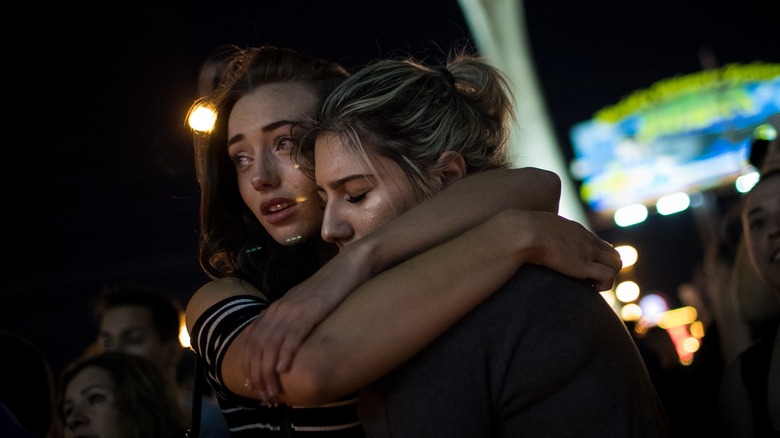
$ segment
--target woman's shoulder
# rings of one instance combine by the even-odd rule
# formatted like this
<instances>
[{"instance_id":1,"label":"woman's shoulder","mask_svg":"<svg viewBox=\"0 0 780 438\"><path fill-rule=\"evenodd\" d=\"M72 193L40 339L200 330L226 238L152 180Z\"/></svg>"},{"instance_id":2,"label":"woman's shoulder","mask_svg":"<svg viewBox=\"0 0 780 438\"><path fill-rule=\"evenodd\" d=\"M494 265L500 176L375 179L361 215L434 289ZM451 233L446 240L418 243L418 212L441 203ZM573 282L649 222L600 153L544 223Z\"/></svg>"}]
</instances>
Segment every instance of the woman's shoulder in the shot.
<instances>
[{"instance_id":1,"label":"woman's shoulder","mask_svg":"<svg viewBox=\"0 0 780 438\"><path fill-rule=\"evenodd\" d=\"M192 296L189 301L186 308L186 319L188 323L188 330L190 323L195 321L208 309L218 303L227 299L240 296L254 296L264 301L268 301L268 297L252 284L242 279L235 277L224 277L209 281L198 289Z\"/></svg>"}]
</instances>

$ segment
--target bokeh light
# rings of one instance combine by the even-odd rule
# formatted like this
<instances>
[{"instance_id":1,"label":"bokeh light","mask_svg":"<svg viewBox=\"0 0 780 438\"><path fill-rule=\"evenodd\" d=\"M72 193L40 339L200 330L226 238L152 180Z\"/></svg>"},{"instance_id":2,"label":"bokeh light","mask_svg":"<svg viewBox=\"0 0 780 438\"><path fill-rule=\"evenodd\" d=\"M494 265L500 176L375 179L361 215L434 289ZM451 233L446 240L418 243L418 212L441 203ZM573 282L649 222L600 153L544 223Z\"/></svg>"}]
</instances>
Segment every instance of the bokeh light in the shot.
<instances>
[{"instance_id":1,"label":"bokeh light","mask_svg":"<svg viewBox=\"0 0 780 438\"><path fill-rule=\"evenodd\" d=\"M648 216L648 210L643 204L635 204L617 210L614 215L614 220L615 224L621 227L626 227L640 223L646 220Z\"/></svg>"},{"instance_id":2,"label":"bokeh light","mask_svg":"<svg viewBox=\"0 0 780 438\"><path fill-rule=\"evenodd\" d=\"M626 321L638 321L642 316L642 311L640 307L636 304L631 303L626 305L621 308L620 313L621 318Z\"/></svg>"},{"instance_id":3,"label":"bokeh light","mask_svg":"<svg viewBox=\"0 0 780 438\"><path fill-rule=\"evenodd\" d=\"M213 108L205 104L202 104L195 107L190 113L187 118L190 128L197 132L208 133L212 131L216 120L216 113Z\"/></svg>"},{"instance_id":4,"label":"bokeh light","mask_svg":"<svg viewBox=\"0 0 780 438\"><path fill-rule=\"evenodd\" d=\"M628 303L633 301L637 299L640 293L640 289L638 284L632 281L623 281L617 285L616 290L616 296L618 300L624 303Z\"/></svg>"},{"instance_id":5,"label":"bokeh light","mask_svg":"<svg viewBox=\"0 0 780 438\"><path fill-rule=\"evenodd\" d=\"M662 215L668 215L680 212L686 210L690 205L690 197L685 193L676 193L664 196L659 199L656 204L656 211Z\"/></svg>"},{"instance_id":6,"label":"bokeh light","mask_svg":"<svg viewBox=\"0 0 780 438\"><path fill-rule=\"evenodd\" d=\"M749 191L758 181L759 177L759 173L756 171L738 177L735 183L736 190L740 193L745 193Z\"/></svg>"},{"instance_id":7,"label":"bokeh light","mask_svg":"<svg viewBox=\"0 0 780 438\"><path fill-rule=\"evenodd\" d=\"M633 246L629 245L621 245L614 248L619 253L622 263L624 269L633 266L637 262L638 258L638 252Z\"/></svg>"}]
</instances>

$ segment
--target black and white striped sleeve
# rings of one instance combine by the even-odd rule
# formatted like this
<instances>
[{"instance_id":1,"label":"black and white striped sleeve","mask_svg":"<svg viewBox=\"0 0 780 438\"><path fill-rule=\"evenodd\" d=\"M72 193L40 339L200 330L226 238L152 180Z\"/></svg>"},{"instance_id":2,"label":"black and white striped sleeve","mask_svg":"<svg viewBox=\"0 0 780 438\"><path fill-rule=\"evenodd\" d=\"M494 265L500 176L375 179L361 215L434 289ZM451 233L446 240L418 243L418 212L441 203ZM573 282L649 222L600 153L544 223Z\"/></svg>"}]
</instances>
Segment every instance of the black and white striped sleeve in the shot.
<instances>
[{"instance_id":1,"label":"black and white striped sleeve","mask_svg":"<svg viewBox=\"0 0 780 438\"><path fill-rule=\"evenodd\" d=\"M261 311L268 307L268 303L259 297L251 295L238 295L221 301L207 309L194 324L191 336L191 345L204 364L207 375L215 391L220 392L227 396L230 392L224 384L221 371L224 358L228 347L245 327L258 317Z\"/></svg>"}]
</instances>

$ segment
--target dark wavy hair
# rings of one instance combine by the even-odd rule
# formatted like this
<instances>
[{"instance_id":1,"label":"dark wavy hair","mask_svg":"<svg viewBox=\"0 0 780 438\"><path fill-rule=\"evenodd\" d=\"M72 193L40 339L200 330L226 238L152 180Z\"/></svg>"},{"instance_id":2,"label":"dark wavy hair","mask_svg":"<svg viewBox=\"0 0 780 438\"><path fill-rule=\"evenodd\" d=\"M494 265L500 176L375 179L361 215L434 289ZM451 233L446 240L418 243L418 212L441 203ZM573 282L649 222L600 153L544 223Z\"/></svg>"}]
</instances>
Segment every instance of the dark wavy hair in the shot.
<instances>
[{"instance_id":1,"label":"dark wavy hair","mask_svg":"<svg viewBox=\"0 0 780 438\"><path fill-rule=\"evenodd\" d=\"M174 383L168 380L154 363L142 357L120 352L106 352L95 356L86 356L68 365L63 371L60 378L59 389L60 398L64 396L67 385L79 374L88 367L97 367L108 372L115 386L116 407L126 421L116 427L130 428L135 438L166 438L183 436L187 428L187 417L177 388ZM63 399L58 400L58 412L61 419L62 427L65 427L65 415L63 411Z\"/></svg>"},{"instance_id":2,"label":"dark wavy hair","mask_svg":"<svg viewBox=\"0 0 780 438\"><path fill-rule=\"evenodd\" d=\"M236 172L227 152L227 122L231 111L238 100L252 92L261 85L293 81L307 84L318 97L320 102L339 84L350 75L342 66L294 50L270 46L243 48L233 47L229 50L222 47L217 53L221 56L227 51L233 54L225 60L225 68L218 68L221 79L215 89L197 101L193 106L205 104L216 110L217 117L214 129L209 135L195 133L196 169L201 192L199 259L201 266L210 278L237 276L251 282L272 296L277 296L313 273L321 264L307 242L292 246L281 245L270 236L243 201L238 190Z\"/></svg>"}]
</instances>

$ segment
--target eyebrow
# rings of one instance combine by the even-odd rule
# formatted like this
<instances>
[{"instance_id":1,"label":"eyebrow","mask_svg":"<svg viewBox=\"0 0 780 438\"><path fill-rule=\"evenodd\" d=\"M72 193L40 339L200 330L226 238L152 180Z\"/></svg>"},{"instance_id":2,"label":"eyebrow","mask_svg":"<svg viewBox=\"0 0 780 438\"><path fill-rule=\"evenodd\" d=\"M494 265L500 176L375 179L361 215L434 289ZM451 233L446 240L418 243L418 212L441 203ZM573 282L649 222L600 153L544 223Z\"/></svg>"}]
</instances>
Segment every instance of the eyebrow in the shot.
<instances>
[{"instance_id":1,"label":"eyebrow","mask_svg":"<svg viewBox=\"0 0 780 438\"><path fill-rule=\"evenodd\" d=\"M113 387L106 383L94 383L87 386L80 391L80 394L85 394L91 391L96 389L108 391L113 391Z\"/></svg>"},{"instance_id":2,"label":"eyebrow","mask_svg":"<svg viewBox=\"0 0 780 438\"><path fill-rule=\"evenodd\" d=\"M261 132L267 132L272 131L282 126L290 125L299 126L304 122L297 120L288 120L284 119L277 121L273 122L261 127ZM245 138L244 134L238 134L228 139L227 146L229 146Z\"/></svg>"},{"instance_id":3,"label":"eyebrow","mask_svg":"<svg viewBox=\"0 0 780 438\"><path fill-rule=\"evenodd\" d=\"M351 174L336 180L328 183L327 187L333 190L348 183L348 182L361 179L364 180L375 180L376 178L374 174ZM324 192L325 188L317 184L317 192Z\"/></svg>"}]
</instances>

